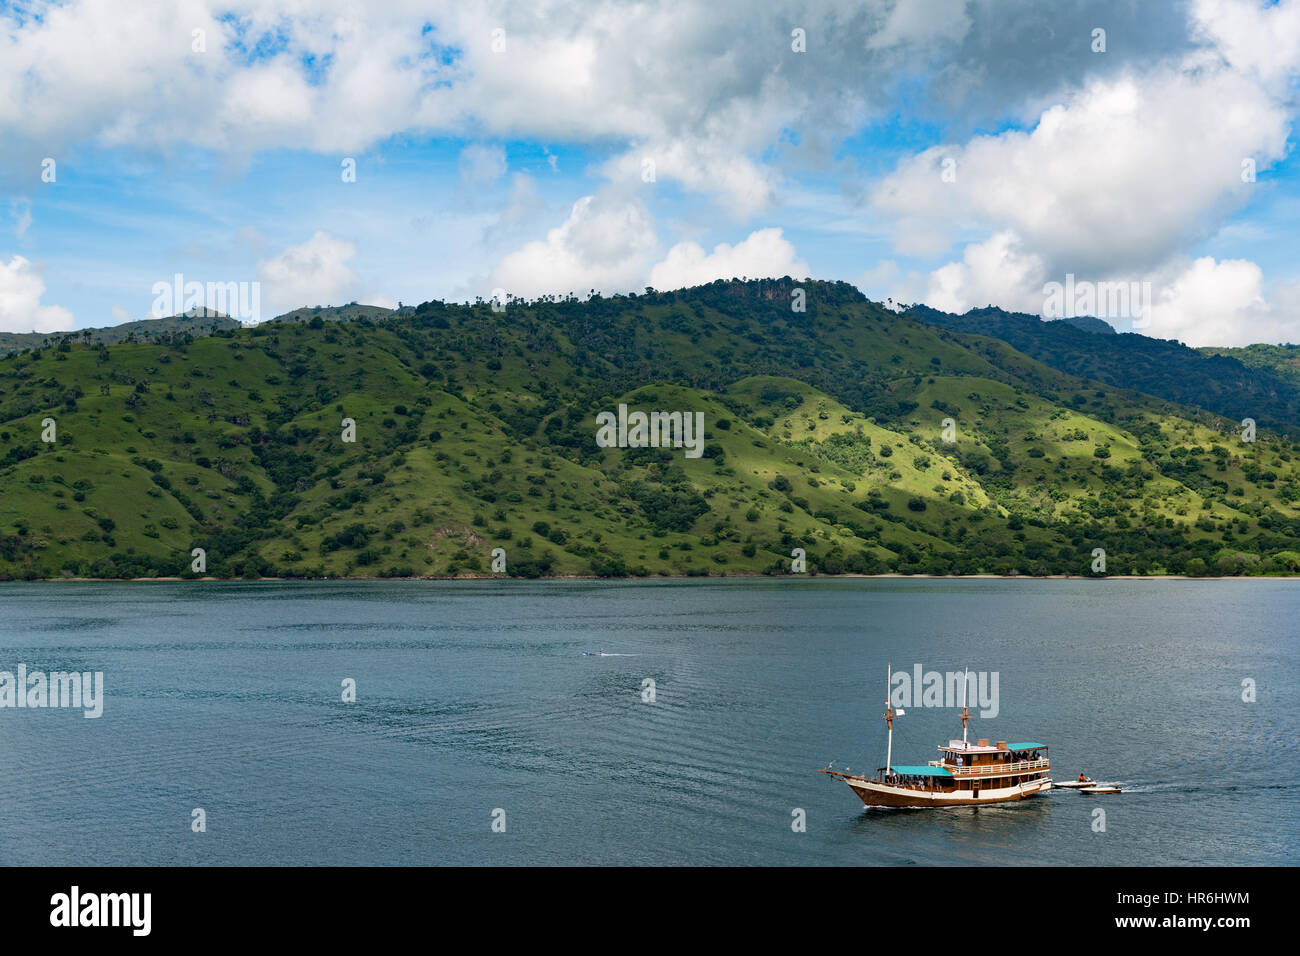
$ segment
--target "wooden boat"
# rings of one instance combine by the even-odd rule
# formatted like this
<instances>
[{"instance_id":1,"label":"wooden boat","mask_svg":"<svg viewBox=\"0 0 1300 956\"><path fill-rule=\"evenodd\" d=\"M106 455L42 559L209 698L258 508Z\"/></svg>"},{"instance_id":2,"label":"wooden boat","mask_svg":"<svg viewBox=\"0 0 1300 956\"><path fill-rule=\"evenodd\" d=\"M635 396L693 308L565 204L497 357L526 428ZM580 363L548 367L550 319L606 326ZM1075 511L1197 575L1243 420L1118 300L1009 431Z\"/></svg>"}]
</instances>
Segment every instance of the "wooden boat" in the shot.
<instances>
[{"instance_id":1,"label":"wooden boat","mask_svg":"<svg viewBox=\"0 0 1300 956\"><path fill-rule=\"evenodd\" d=\"M895 717L904 715L902 710L895 712L888 696L893 667L887 675L886 721L888 729L887 765L878 769L874 777L826 768L818 772L841 778L867 806L898 807L968 807L1019 800L1046 792L1052 787L1047 746L1038 742L990 744L986 738L973 745L967 739L968 708L966 702L967 683L963 681L962 738L939 746L941 758L924 766L892 764L892 730Z\"/></svg>"}]
</instances>

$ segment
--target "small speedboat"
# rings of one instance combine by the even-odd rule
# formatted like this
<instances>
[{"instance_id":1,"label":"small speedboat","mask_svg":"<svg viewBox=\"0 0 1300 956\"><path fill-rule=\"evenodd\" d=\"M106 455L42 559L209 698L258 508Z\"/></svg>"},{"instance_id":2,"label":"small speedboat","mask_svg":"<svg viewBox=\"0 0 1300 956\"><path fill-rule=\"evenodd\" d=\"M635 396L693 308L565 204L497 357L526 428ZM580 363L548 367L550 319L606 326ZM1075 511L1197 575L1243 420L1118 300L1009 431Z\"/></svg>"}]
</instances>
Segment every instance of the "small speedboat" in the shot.
<instances>
[{"instance_id":1,"label":"small speedboat","mask_svg":"<svg viewBox=\"0 0 1300 956\"><path fill-rule=\"evenodd\" d=\"M1081 780L1078 779L1058 782L1054 780L1053 787L1056 788L1082 790L1082 789L1095 787L1099 785L1091 778L1086 776Z\"/></svg>"},{"instance_id":2,"label":"small speedboat","mask_svg":"<svg viewBox=\"0 0 1300 956\"><path fill-rule=\"evenodd\" d=\"M1088 794L1113 794L1120 793L1121 789L1119 786L1106 784L1098 784L1096 785L1080 788L1079 787L1078 792Z\"/></svg>"}]
</instances>

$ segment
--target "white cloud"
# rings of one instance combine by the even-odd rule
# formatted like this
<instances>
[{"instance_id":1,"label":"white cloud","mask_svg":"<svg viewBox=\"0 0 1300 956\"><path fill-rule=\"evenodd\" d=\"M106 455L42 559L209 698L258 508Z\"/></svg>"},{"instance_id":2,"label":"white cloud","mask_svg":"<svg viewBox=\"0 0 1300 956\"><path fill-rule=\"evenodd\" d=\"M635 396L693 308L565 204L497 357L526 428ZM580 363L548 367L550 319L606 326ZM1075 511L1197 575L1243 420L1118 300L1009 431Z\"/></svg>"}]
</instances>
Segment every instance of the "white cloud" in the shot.
<instances>
[{"instance_id":1,"label":"white cloud","mask_svg":"<svg viewBox=\"0 0 1300 956\"><path fill-rule=\"evenodd\" d=\"M0 11L0 137L25 144L23 150L7 150L19 168L85 140L154 152L199 144L245 161L262 149L297 148L347 155L403 133L609 144L611 153L652 151L659 159L661 180L676 179L693 192L719 196L730 209L756 210L768 202L776 175L760 158L783 133L809 114L819 118L808 139L845 133L863 118L862 106L913 39L898 35L899 50L874 56L868 76L848 20L868 31L886 16L882 0L808 8L796 0L777 0L772 19L801 23L815 39L817 68L803 68L783 31L772 31L768 16L754 17L746 0L700 0L665 6L589 0L566 4L518 2L471 4L401 2L358 9L348 0L236 0L218 5L207 0L123 7L108 0L69 0L34 17ZM206 30L206 52L191 51L193 29ZM492 30L505 29L506 52L493 51Z\"/></svg>"},{"instance_id":2,"label":"white cloud","mask_svg":"<svg viewBox=\"0 0 1300 956\"><path fill-rule=\"evenodd\" d=\"M1262 271L1255 263L1244 260L1217 260L1208 256L1199 258L1164 282L1157 278L1153 285L1156 289L1149 324L1140 331L1149 336L1178 340L1192 346L1239 346L1263 342L1300 342L1300 283L1278 286L1266 297Z\"/></svg>"},{"instance_id":3,"label":"white cloud","mask_svg":"<svg viewBox=\"0 0 1300 956\"><path fill-rule=\"evenodd\" d=\"M710 254L694 241L681 242L672 247L662 261L654 266L650 273L649 285L660 290L673 290L708 283L717 279L782 277L803 278L812 275L808 265L798 259L794 246L784 238L780 228L765 228L752 233L744 240L734 246L724 243L717 244Z\"/></svg>"},{"instance_id":4,"label":"white cloud","mask_svg":"<svg viewBox=\"0 0 1300 956\"><path fill-rule=\"evenodd\" d=\"M965 248L962 261L946 264L931 274L924 300L931 307L960 314L972 309L994 304L1009 310L1039 314L1043 303L1042 287L1045 280L1044 264L1040 258L1025 251L1019 239L1011 231L1001 231L982 243L972 243Z\"/></svg>"},{"instance_id":5,"label":"white cloud","mask_svg":"<svg viewBox=\"0 0 1300 956\"><path fill-rule=\"evenodd\" d=\"M1043 284L1075 275L1077 281L1151 281L1157 302L1144 333L1202 344L1259 342L1294 333L1295 312L1282 304L1288 293L1270 305L1259 266L1242 260L1187 259L1187 246L1217 233L1261 185L1242 181L1243 160L1252 159L1262 173L1286 155L1294 107L1287 99L1288 84L1300 67L1300 2L1286 2L1267 9L1235 0L1200 0L1193 7L1193 30L1208 45L1178 60L1091 81L1066 91L1027 129L975 137L964 143L931 148L900 163L871 192L875 208L893 220L895 247L907 254L930 256L973 232L988 238L965 244L961 258L931 271L924 298L928 305L958 313L988 304L1038 314L1044 306ZM955 182L941 174L954 162Z\"/></svg>"},{"instance_id":6,"label":"white cloud","mask_svg":"<svg viewBox=\"0 0 1300 956\"><path fill-rule=\"evenodd\" d=\"M597 193L577 200L564 223L548 232L546 239L530 242L502 259L490 277L488 289L501 288L513 295L529 298L545 294L585 294L592 288L602 292L630 291L639 288L658 243L648 212L640 201Z\"/></svg>"},{"instance_id":7,"label":"white cloud","mask_svg":"<svg viewBox=\"0 0 1300 956\"><path fill-rule=\"evenodd\" d=\"M119 324L131 321L130 315L125 309L117 305L113 305L111 312L117 324Z\"/></svg>"},{"instance_id":8,"label":"white cloud","mask_svg":"<svg viewBox=\"0 0 1300 956\"><path fill-rule=\"evenodd\" d=\"M738 219L743 219L762 211L774 198L778 181L776 173L739 152L724 138L697 136L652 142L633 149L604 165L601 171L613 181L625 183L666 180L676 180L692 192L714 194L722 206Z\"/></svg>"},{"instance_id":9,"label":"white cloud","mask_svg":"<svg viewBox=\"0 0 1300 956\"><path fill-rule=\"evenodd\" d=\"M0 260L0 332L49 332L70 330L74 324L74 316L68 309L55 305L42 305L41 300L46 288L41 275L27 259L21 256L13 256L6 265Z\"/></svg>"},{"instance_id":10,"label":"white cloud","mask_svg":"<svg viewBox=\"0 0 1300 956\"><path fill-rule=\"evenodd\" d=\"M1283 86L1300 64L1300 4L1285 1L1261 6L1249 0L1196 0L1192 12L1192 30L1215 47L1233 68L1252 72L1269 86Z\"/></svg>"},{"instance_id":11,"label":"white cloud","mask_svg":"<svg viewBox=\"0 0 1300 956\"><path fill-rule=\"evenodd\" d=\"M910 234L952 236L955 230L977 226L1014 232L1055 271L1090 272L1155 267L1191 240L1211 231L1250 196L1251 185L1241 182L1241 160L1253 156L1261 169L1285 155L1289 126L1287 109L1258 86L1233 73L1202 64L1194 68L1092 83L1042 114L1033 129L974 138L963 146L931 148L903 163L880 183L872 197L877 208L896 220L899 247L906 249L917 244ZM956 161L956 182L943 181L944 160Z\"/></svg>"},{"instance_id":12,"label":"white cloud","mask_svg":"<svg viewBox=\"0 0 1300 956\"><path fill-rule=\"evenodd\" d=\"M1006 61L1020 64L1019 85L1039 95L1063 73L1076 76L1079 61L1062 57L1038 34L1072 13L951 0L771 0L757 16L748 0L687 0L672 4L629 4L614 0L577 0L567 3L503 0L480 4L402 1L359 8L349 0L193 0L124 6L109 0L68 0L31 15L26 4L0 10L0 136L54 154L83 139L156 151L201 144L245 159L261 149L304 148L336 154L366 149L399 133L612 143L612 154L657 155L661 174L746 214L765 208L780 180L771 153L786 132L797 129L806 153L827 156L827 146L880 115L901 72L942 75L940 97L952 98ZM1190 21L1197 35L1225 55L1229 68L1276 81L1297 59L1296 3L1263 8L1243 0L1197 0ZM1151 31L1136 30L1105 60L1142 62ZM1007 88L990 108L998 118L1022 109L1024 91ZM789 24L807 30L808 52L790 50ZM190 49L194 29L206 32L206 52ZM504 29L505 52L493 49L494 29ZM25 169L31 156L11 150ZM1111 20L1104 3L1096 17Z\"/></svg>"},{"instance_id":13,"label":"white cloud","mask_svg":"<svg viewBox=\"0 0 1300 956\"><path fill-rule=\"evenodd\" d=\"M308 132L317 111L314 101L315 91L291 65L282 61L274 61L238 71L232 71L217 120L220 129L238 129L255 141L262 141L292 131Z\"/></svg>"},{"instance_id":14,"label":"white cloud","mask_svg":"<svg viewBox=\"0 0 1300 956\"><path fill-rule=\"evenodd\" d=\"M318 231L308 240L258 264L258 279L262 285L262 303L274 315L306 306L346 303L353 298L359 279L349 264L357 250L352 243Z\"/></svg>"}]
</instances>

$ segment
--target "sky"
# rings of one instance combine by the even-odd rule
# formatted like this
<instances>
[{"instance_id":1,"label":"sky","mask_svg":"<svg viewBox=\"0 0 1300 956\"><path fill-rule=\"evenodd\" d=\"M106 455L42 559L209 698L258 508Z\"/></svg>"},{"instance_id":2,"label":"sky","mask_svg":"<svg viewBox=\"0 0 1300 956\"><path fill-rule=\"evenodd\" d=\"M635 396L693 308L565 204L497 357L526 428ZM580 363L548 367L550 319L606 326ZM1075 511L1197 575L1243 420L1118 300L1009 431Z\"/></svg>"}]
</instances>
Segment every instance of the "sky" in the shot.
<instances>
[{"instance_id":1,"label":"sky","mask_svg":"<svg viewBox=\"0 0 1300 956\"><path fill-rule=\"evenodd\" d=\"M960 311L992 305L1039 315L1098 314L1117 327L1198 346L1300 341L1300 163L1293 145L1300 73L1300 1L763 0L362 2L283 0L139 2L0 0L0 332L48 331L106 326L159 313L159 290L187 283L234 283L258 290L256 321L302 306L485 298L669 290L722 278L784 276L850 281L874 300Z\"/></svg>"}]
</instances>

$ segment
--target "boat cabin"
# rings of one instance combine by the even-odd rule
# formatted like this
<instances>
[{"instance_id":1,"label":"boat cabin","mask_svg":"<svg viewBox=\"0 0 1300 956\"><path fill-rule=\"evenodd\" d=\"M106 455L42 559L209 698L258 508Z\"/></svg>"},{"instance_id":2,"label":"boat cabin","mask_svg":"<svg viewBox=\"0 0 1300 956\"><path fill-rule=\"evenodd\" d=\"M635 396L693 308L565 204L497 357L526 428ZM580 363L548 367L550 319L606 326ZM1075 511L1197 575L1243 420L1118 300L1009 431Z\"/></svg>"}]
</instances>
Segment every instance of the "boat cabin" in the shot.
<instances>
[{"instance_id":1,"label":"boat cabin","mask_svg":"<svg viewBox=\"0 0 1300 956\"><path fill-rule=\"evenodd\" d=\"M986 739L980 739L974 745L960 740L951 740L948 745L939 747L942 756L940 761L932 761L931 765L945 769L954 778L956 790L1000 789L1046 778L1050 770L1047 746L1036 742L1011 743L1000 741L992 744Z\"/></svg>"}]
</instances>

